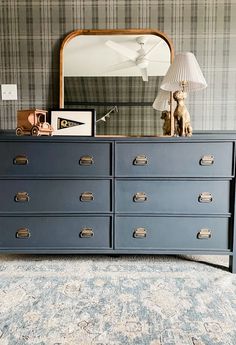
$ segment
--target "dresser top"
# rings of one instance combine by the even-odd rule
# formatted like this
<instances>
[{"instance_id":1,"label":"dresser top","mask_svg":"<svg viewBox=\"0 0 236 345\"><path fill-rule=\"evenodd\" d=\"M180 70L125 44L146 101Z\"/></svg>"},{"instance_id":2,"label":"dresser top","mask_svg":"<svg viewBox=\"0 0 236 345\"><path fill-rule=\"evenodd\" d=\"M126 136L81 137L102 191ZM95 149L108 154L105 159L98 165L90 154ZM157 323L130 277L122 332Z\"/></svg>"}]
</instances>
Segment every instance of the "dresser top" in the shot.
<instances>
[{"instance_id":1,"label":"dresser top","mask_svg":"<svg viewBox=\"0 0 236 345\"><path fill-rule=\"evenodd\" d=\"M192 137L187 137L149 136L111 136L113 135L105 136L97 136L93 137L85 136L36 136L38 137L30 136L16 136L14 131L0 131L0 141L12 141L47 142L110 142L114 141L119 142L168 142L172 143L179 142L184 142L207 141L236 141L236 131L222 130L218 131L199 131L194 133Z\"/></svg>"}]
</instances>

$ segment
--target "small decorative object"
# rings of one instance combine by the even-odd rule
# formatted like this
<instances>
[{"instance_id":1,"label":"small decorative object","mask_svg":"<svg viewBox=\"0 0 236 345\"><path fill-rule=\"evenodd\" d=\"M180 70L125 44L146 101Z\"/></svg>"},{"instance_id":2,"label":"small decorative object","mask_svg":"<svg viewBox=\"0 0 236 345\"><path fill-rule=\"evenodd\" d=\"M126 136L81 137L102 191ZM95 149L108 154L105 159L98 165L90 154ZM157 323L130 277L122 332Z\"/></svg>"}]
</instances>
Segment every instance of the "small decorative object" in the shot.
<instances>
[{"instance_id":1,"label":"small decorative object","mask_svg":"<svg viewBox=\"0 0 236 345\"><path fill-rule=\"evenodd\" d=\"M113 106L107 113L97 120L96 121L96 122L100 122L101 121L106 122L107 118L110 118L110 114L113 112L118 112L118 108L117 106Z\"/></svg>"},{"instance_id":2,"label":"small decorative object","mask_svg":"<svg viewBox=\"0 0 236 345\"><path fill-rule=\"evenodd\" d=\"M39 136L42 135L52 135L53 129L51 125L47 122L47 111L43 110L35 109L31 109L27 110L21 110L17 111L17 122L16 135L20 136L25 135Z\"/></svg>"},{"instance_id":3,"label":"small decorative object","mask_svg":"<svg viewBox=\"0 0 236 345\"><path fill-rule=\"evenodd\" d=\"M77 110L73 109L69 110L61 109L59 110L51 110L51 124L54 129L53 135L66 135L87 136L95 136L95 110L93 109Z\"/></svg>"},{"instance_id":4,"label":"small decorative object","mask_svg":"<svg viewBox=\"0 0 236 345\"><path fill-rule=\"evenodd\" d=\"M190 123L190 116L184 103L184 99L188 96L186 92L195 91L201 90L207 87L206 81L202 73L198 63L193 53L189 52L182 53L177 54L173 63L169 68L165 77L160 87L163 90L174 92L177 91L182 91L175 94L175 98L174 98L177 102L177 106L174 112L174 119L175 123L174 134L181 136L192 136L192 129Z\"/></svg>"},{"instance_id":5,"label":"small decorative object","mask_svg":"<svg viewBox=\"0 0 236 345\"><path fill-rule=\"evenodd\" d=\"M161 119L165 121L164 122L162 127L163 131L163 135L171 135L171 112L167 110L163 111L162 112Z\"/></svg>"}]
</instances>

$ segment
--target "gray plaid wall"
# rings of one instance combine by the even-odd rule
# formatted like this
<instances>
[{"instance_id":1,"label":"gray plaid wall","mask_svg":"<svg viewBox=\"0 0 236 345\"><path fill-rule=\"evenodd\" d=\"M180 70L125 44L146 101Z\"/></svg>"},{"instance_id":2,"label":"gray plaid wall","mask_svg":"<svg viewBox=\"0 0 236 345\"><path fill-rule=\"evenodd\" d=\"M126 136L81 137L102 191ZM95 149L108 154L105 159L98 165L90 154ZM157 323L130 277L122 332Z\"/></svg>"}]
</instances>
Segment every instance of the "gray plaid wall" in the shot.
<instances>
[{"instance_id":1,"label":"gray plaid wall","mask_svg":"<svg viewBox=\"0 0 236 345\"><path fill-rule=\"evenodd\" d=\"M103 120L97 122L96 130L97 134L101 134L138 135L162 135L162 120L160 119L161 113L154 110L152 106L155 96L158 92L162 77L148 76L148 82L143 82L142 77L113 77L66 77L64 80L64 104L65 108L95 108L97 120L101 118L112 108L117 105L118 112L113 112L104 124ZM85 105L87 102L88 106Z\"/></svg>"},{"instance_id":2,"label":"gray plaid wall","mask_svg":"<svg viewBox=\"0 0 236 345\"><path fill-rule=\"evenodd\" d=\"M167 33L174 43L175 51L192 51L196 56L208 83L208 88L195 94L190 94L188 100L188 107L191 114L194 130L209 129L236 129L236 0L131 0L19 0L1 0L0 11L0 83L17 83L19 101L0 101L0 128L5 129L13 129L16 125L16 110L36 107L45 109L58 106L59 62L59 49L61 41L66 34L75 29L150 28L155 28ZM145 112L137 110L137 116L126 120L126 127L142 127L142 134L154 127L152 118L145 119ZM123 127L123 123L113 119L108 125L113 132Z\"/></svg>"}]
</instances>

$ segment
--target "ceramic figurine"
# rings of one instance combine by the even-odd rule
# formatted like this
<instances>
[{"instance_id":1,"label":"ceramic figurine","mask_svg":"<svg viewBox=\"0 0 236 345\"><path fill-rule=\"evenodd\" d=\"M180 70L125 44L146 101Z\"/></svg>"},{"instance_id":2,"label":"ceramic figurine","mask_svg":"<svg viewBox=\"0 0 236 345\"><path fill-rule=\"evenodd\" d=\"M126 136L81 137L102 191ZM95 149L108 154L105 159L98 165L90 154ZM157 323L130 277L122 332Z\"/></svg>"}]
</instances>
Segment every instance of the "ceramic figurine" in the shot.
<instances>
[{"instance_id":1,"label":"ceramic figurine","mask_svg":"<svg viewBox=\"0 0 236 345\"><path fill-rule=\"evenodd\" d=\"M171 118L170 111L164 110L166 111L162 111L161 119L164 120L163 127L162 126L163 131L163 135L171 135Z\"/></svg>"},{"instance_id":2,"label":"ceramic figurine","mask_svg":"<svg viewBox=\"0 0 236 345\"><path fill-rule=\"evenodd\" d=\"M187 97L187 93L183 91L179 91L174 92L173 97L177 104L176 108L173 115L174 117L174 123L175 135L180 136L192 136L192 128L190 122L190 116L188 111L184 103L184 101Z\"/></svg>"}]
</instances>

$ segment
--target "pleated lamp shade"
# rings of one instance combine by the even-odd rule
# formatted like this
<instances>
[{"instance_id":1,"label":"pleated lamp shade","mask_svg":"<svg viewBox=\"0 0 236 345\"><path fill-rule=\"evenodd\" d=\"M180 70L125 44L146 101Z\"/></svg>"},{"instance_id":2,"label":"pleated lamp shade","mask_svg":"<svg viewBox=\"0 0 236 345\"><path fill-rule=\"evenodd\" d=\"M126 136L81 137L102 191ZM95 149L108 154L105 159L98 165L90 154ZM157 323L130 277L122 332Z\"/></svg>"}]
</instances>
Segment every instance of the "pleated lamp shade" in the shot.
<instances>
[{"instance_id":1,"label":"pleated lamp shade","mask_svg":"<svg viewBox=\"0 0 236 345\"><path fill-rule=\"evenodd\" d=\"M168 91L163 90L159 90L159 91L156 98L155 99L152 106L153 108L160 111L169 110L170 108L170 92Z\"/></svg>"},{"instance_id":2,"label":"pleated lamp shade","mask_svg":"<svg viewBox=\"0 0 236 345\"><path fill-rule=\"evenodd\" d=\"M170 66L162 82L160 87L162 90L171 91L173 92L182 89L184 82L184 91L190 92L191 91L196 91L201 90L207 87L207 84L199 65L193 53L189 52L183 52L185 53L180 53L176 55L174 61Z\"/></svg>"},{"instance_id":3,"label":"pleated lamp shade","mask_svg":"<svg viewBox=\"0 0 236 345\"><path fill-rule=\"evenodd\" d=\"M160 111L170 110L170 101L171 95L169 91L167 91L160 89L152 105L153 108ZM173 97L172 100L172 107L175 107L176 105L176 101L173 100Z\"/></svg>"}]
</instances>

